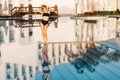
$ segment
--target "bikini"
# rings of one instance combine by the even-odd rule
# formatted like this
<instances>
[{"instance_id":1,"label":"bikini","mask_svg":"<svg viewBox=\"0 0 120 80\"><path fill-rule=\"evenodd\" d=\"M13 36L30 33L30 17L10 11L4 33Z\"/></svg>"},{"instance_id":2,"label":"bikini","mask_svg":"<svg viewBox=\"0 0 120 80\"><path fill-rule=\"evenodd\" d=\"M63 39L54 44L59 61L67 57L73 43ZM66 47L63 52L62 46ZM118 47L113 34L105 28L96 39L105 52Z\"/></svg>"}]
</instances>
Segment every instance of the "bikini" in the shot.
<instances>
[{"instance_id":1,"label":"bikini","mask_svg":"<svg viewBox=\"0 0 120 80\"><path fill-rule=\"evenodd\" d=\"M42 68L43 67L49 66L49 63L46 61L45 60L42 64ZM43 70L44 73L49 73L51 71L49 70Z\"/></svg>"},{"instance_id":2,"label":"bikini","mask_svg":"<svg viewBox=\"0 0 120 80\"><path fill-rule=\"evenodd\" d=\"M41 21L43 24L44 25L48 24L49 20L48 18L48 21L42 19L42 21ZM45 16L49 17L50 16L49 13L43 13L43 16Z\"/></svg>"}]
</instances>

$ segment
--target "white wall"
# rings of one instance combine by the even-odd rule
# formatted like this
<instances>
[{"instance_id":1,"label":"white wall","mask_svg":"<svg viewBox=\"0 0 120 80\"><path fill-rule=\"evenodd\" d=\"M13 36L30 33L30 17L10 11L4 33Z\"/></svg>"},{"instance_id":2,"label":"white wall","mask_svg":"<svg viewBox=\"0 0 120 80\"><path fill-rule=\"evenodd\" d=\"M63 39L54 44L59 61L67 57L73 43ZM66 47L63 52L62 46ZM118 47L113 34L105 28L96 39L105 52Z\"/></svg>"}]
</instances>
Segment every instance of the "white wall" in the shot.
<instances>
[{"instance_id":1,"label":"white wall","mask_svg":"<svg viewBox=\"0 0 120 80\"><path fill-rule=\"evenodd\" d=\"M2 62L5 63L7 62L21 64L32 65L36 66L37 64L37 44L30 44L28 45L23 45L25 46L19 45L13 45L15 46L11 45L7 45L3 47L1 47L2 51L2 53L5 53L3 54L2 55Z\"/></svg>"}]
</instances>

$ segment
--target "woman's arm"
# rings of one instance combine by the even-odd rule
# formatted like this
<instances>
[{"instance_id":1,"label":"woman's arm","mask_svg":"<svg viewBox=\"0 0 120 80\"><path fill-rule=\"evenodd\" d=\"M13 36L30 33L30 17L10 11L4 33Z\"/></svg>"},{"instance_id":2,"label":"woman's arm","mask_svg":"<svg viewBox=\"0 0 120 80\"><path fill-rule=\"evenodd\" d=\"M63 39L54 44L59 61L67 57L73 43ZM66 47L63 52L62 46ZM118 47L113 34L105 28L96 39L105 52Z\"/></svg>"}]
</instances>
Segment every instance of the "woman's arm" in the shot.
<instances>
[{"instance_id":1,"label":"woman's arm","mask_svg":"<svg viewBox=\"0 0 120 80\"><path fill-rule=\"evenodd\" d=\"M47 11L50 15L51 10L50 12L50 7L47 7Z\"/></svg>"},{"instance_id":2,"label":"woman's arm","mask_svg":"<svg viewBox=\"0 0 120 80\"><path fill-rule=\"evenodd\" d=\"M40 8L38 12L42 14L43 14L43 12L41 8Z\"/></svg>"}]
</instances>

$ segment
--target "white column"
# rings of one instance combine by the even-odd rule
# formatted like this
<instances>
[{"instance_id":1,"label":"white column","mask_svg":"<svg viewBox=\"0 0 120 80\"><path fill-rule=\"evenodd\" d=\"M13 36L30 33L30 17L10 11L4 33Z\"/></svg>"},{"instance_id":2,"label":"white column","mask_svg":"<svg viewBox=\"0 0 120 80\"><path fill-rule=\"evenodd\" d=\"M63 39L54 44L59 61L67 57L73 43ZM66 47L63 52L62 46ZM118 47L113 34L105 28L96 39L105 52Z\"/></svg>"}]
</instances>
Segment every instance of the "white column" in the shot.
<instances>
[{"instance_id":1,"label":"white column","mask_svg":"<svg viewBox=\"0 0 120 80\"><path fill-rule=\"evenodd\" d=\"M21 80L22 80L22 66L20 65L18 65L18 75L20 79Z\"/></svg>"},{"instance_id":2,"label":"white column","mask_svg":"<svg viewBox=\"0 0 120 80\"><path fill-rule=\"evenodd\" d=\"M0 75L0 80L5 80L6 79L6 75L5 71L6 73L5 67L6 69L4 62L1 66L0 64L0 72L1 70Z\"/></svg>"},{"instance_id":3,"label":"white column","mask_svg":"<svg viewBox=\"0 0 120 80\"><path fill-rule=\"evenodd\" d=\"M26 76L27 80L30 80L29 73L29 66L27 65L25 69L26 73Z\"/></svg>"}]
</instances>

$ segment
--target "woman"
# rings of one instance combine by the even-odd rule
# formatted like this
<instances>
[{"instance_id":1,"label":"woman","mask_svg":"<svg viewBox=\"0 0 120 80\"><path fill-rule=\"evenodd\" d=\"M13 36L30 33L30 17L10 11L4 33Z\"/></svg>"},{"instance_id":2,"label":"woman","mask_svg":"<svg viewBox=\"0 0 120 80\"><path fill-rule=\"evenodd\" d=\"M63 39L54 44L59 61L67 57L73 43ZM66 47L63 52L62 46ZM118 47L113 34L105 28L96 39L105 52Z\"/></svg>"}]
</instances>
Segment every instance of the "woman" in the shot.
<instances>
[{"instance_id":1,"label":"woman","mask_svg":"<svg viewBox=\"0 0 120 80\"><path fill-rule=\"evenodd\" d=\"M47 46L44 46L42 49L41 54L42 52L42 57L41 61L42 65L42 69L43 71L42 72L38 70L37 71L35 75L35 79L38 80L42 80L40 79L45 80L52 80L52 77L49 66L48 58L46 52L47 54ZM42 79L41 77L42 75Z\"/></svg>"},{"instance_id":2,"label":"woman","mask_svg":"<svg viewBox=\"0 0 120 80\"><path fill-rule=\"evenodd\" d=\"M48 42L47 36L47 32L46 32L49 25L49 21L50 13L50 8L48 6L44 5L42 5L40 9L41 9L40 12L42 15L42 19L40 23L41 31L42 29L42 34L43 42L46 43Z\"/></svg>"},{"instance_id":3,"label":"woman","mask_svg":"<svg viewBox=\"0 0 120 80\"><path fill-rule=\"evenodd\" d=\"M49 80L53 79L51 77L51 75L49 65L48 58L46 52L47 54L47 46L44 46L42 49L42 60L41 60L43 71L42 79L45 80L47 80L49 77Z\"/></svg>"}]
</instances>

